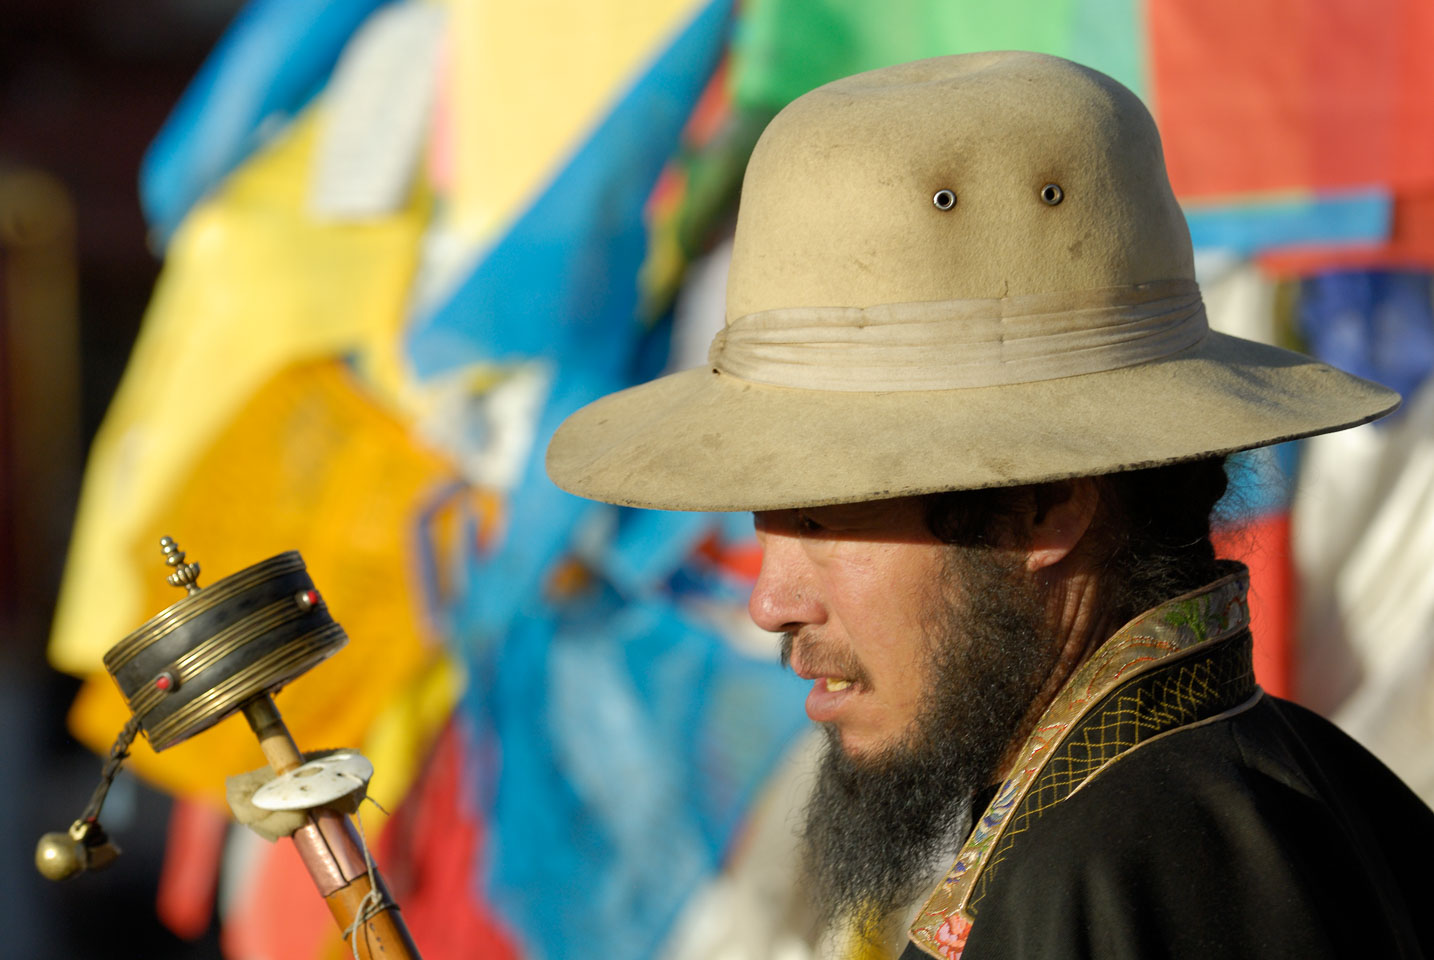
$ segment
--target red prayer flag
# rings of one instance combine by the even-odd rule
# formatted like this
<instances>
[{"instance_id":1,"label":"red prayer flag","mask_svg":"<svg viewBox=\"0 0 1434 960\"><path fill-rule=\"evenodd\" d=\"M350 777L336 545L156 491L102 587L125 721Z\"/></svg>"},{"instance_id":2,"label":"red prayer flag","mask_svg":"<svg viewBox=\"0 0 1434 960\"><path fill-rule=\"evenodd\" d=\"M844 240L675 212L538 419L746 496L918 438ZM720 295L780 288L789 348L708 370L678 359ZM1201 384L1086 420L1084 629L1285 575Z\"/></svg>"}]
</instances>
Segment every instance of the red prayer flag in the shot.
<instances>
[{"instance_id":1,"label":"red prayer flag","mask_svg":"<svg viewBox=\"0 0 1434 960\"><path fill-rule=\"evenodd\" d=\"M203 936L212 919L221 855L230 821L228 816L211 805L197 799L175 798L170 815L163 863L157 896L156 909L160 921L178 937L191 940Z\"/></svg>"},{"instance_id":2,"label":"red prayer flag","mask_svg":"<svg viewBox=\"0 0 1434 960\"><path fill-rule=\"evenodd\" d=\"M1182 198L1388 185L1398 190L1434 184L1434 106L1427 94L1434 79L1434 60L1425 52L1434 38L1434 9L1418 0L1325 0L1317 5L1298 0L1156 0L1148 8L1153 96L1173 186Z\"/></svg>"}]
</instances>

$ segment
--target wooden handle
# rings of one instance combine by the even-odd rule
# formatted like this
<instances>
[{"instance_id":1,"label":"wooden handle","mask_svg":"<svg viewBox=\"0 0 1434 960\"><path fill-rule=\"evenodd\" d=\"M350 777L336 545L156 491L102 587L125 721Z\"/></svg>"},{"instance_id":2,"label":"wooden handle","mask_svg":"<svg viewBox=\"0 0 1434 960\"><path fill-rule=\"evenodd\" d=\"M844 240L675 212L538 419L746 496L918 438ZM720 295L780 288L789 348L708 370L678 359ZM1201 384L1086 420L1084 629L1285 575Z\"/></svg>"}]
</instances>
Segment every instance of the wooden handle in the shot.
<instances>
[{"instance_id":1,"label":"wooden handle","mask_svg":"<svg viewBox=\"0 0 1434 960\"><path fill-rule=\"evenodd\" d=\"M396 907L389 901L383 888L382 879L378 878L380 889L384 894L384 909L359 925L352 935L359 957L368 960L418 960L419 954ZM352 927L364 900L371 888L368 875L363 875L327 897L325 901L340 930L347 930Z\"/></svg>"},{"instance_id":2,"label":"wooden handle","mask_svg":"<svg viewBox=\"0 0 1434 960\"><path fill-rule=\"evenodd\" d=\"M364 899L372 888L362 850L347 818L330 809L320 808L309 811L310 823L291 838L341 931L350 931L360 913ZM350 937L361 960L422 960L397 907L389 898L376 868L372 874L383 897L383 908L355 929ZM247 702L242 711L260 742L261 749L277 776L303 765L304 759L268 693ZM353 953L349 937L345 941Z\"/></svg>"},{"instance_id":3,"label":"wooden handle","mask_svg":"<svg viewBox=\"0 0 1434 960\"><path fill-rule=\"evenodd\" d=\"M281 775L303 764L304 759L269 694L265 693L246 703L243 708L244 715L259 741L262 752L276 775Z\"/></svg>"}]
</instances>

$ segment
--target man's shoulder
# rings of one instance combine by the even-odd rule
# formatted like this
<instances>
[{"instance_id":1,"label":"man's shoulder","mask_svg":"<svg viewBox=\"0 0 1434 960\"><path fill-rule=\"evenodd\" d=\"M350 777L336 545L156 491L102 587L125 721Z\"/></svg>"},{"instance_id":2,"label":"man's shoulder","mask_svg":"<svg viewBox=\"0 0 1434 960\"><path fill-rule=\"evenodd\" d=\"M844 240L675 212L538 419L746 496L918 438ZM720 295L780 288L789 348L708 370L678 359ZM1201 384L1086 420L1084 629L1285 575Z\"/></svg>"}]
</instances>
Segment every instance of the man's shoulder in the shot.
<instances>
[{"instance_id":1,"label":"man's shoulder","mask_svg":"<svg viewBox=\"0 0 1434 960\"><path fill-rule=\"evenodd\" d=\"M1323 717L1287 701L1265 695L1249 709L1169 732L1142 744L1100 770L1031 829L1028 846L1034 850L1052 842L1097 858L1110 855L1128 859L1137 850L1164 862L1190 860L1233 865L1244 863L1267 845L1297 856L1346 845L1357 859L1388 859L1389 849L1417 841L1425 859L1434 852L1434 813L1377 758Z\"/></svg>"},{"instance_id":2,"label":"man's shoulder","mask_svg":"<svg viewBox=\"0 0 1434 960\"><path fill-rule=\"evenodd\" d=\"M971 943L979 957L982 943L1026 941L1021 949L1056 956L1138 956L1147 950L1166 955L1339 955L1330 945L1370 945L1391 930L1388 946L1414 942L1434 951L1434 933L1412 920L1416 870L1434 850L1434 814L1380 763L1330 723L1295 705L1264 696L1249 708L1154 737L1098 771L1061 802L1042 812L998 866L976 920ZM1070 951L1053 945L1072 941Z\"/></svg>"}]
</instances>

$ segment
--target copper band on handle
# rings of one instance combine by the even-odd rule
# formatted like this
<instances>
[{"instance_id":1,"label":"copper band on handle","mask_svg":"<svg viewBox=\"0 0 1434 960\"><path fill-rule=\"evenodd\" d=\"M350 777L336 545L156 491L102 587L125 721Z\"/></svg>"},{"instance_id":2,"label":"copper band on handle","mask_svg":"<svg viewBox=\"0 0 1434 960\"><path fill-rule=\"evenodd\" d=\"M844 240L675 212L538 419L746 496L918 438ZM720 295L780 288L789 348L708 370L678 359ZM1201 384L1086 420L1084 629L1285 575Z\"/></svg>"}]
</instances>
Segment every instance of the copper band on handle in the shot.
<instances>
[{"instance_id":1,"label":"copper band on handle","mask_svg":"<svg viewBox=\"0 0 1434 960\"><path fill-rule=\"evenodd\" d=\"M367 865L346 817L334 811L320 809L309 812L310 822L293 834L294 844L321 895L327 897L367 873Z\"/></svg>"}]
</instances>

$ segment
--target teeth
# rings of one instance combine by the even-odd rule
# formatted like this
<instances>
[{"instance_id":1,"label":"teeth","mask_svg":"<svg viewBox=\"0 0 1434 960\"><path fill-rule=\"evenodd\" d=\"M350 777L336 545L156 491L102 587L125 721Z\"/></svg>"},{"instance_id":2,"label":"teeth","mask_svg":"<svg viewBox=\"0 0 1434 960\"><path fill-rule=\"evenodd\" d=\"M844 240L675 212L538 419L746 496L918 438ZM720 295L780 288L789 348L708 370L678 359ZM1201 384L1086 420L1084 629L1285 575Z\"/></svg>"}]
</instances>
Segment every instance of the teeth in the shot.
<instances>
[{"instance_id":1,"label":"teeth","mask_svg":"<svg viewBox=\"0 0 1434 960\"><path fill-rule=\"evenodd\" d=\"M827 678L826 683L826 689L830 692L836 692L848 688L851 684L851 680Z\"/></svg>"}]
</instances>

